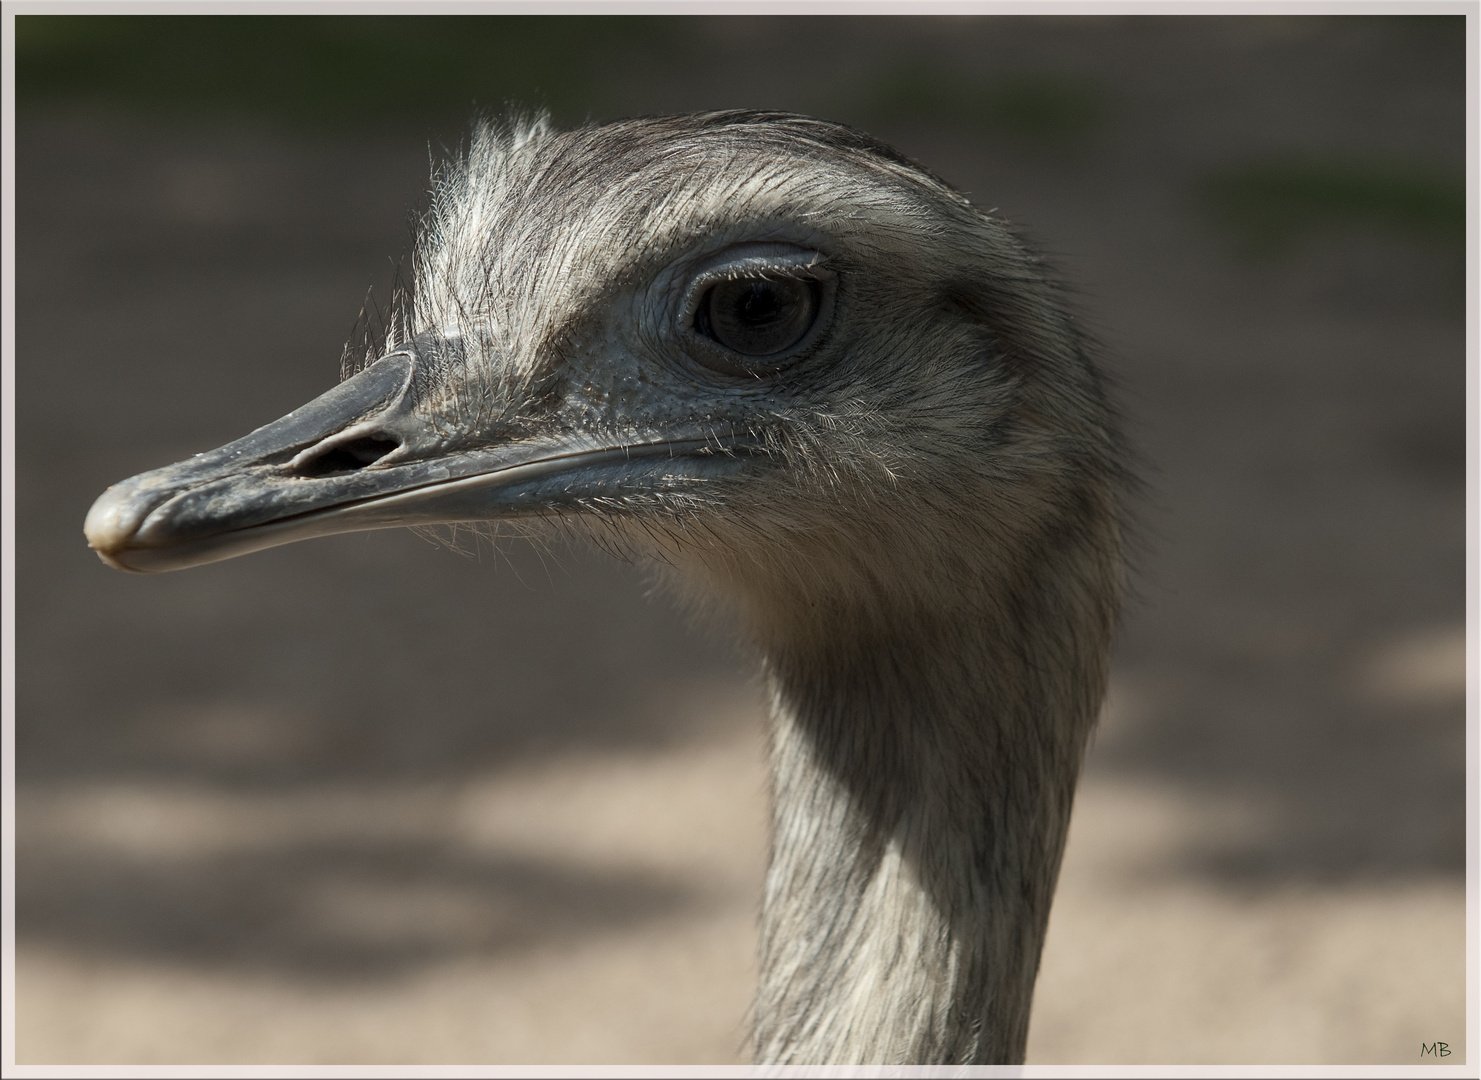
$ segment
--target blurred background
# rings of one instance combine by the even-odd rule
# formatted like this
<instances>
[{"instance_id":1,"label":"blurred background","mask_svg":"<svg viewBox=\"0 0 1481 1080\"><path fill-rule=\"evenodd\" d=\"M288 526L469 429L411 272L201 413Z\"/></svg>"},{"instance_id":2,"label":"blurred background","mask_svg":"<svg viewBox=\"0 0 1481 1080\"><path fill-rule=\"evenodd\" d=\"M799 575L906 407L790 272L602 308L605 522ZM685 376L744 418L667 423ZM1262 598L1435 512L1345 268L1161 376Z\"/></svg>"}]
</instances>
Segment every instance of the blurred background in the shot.
<instances>
[{"instance_id":1,"label":"blurred background","mask_svg":"<svg viewBox=\"0 0 1481 1080\"><path fill-rule=\"evenodd\" d=\"M345 341L383 309L433 162L456 150L476 112L544 106L562 123L718 107L779 107L865 126L1022 226L1064 271L1107 350L1146 477L1135 581L1104 718L1089 757L1043 963L1029 1047L1030 1063L1412 1063L1436 1041L1465 1061L1465 32L1463 18L355 18L19 17L17 24L18 1059L20 1063L723 1063L741 1060L765 842L764 718L757 680L725 630L695 628L631 567L567 548L447 551L401 531L312 541L174 575L134 578L105 569L83 544L82 516L107 484L235 438L332 386Z\"/></svg>"}]
</instances>

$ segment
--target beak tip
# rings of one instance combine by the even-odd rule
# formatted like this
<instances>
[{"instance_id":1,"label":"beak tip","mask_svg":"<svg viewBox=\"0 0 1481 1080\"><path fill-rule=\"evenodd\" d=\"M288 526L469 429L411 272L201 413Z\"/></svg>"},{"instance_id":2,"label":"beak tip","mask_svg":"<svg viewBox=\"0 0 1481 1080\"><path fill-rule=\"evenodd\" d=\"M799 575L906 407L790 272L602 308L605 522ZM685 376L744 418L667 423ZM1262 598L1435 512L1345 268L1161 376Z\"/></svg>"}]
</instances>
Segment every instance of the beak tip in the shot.
<instances>
[{"instance_id":1,"label":"beak tip","mask_svg":"<svg viewBox=\"0 0 1481 1080\"><path fill-rule=\"evenodd\" d=\"M135 537L146 507L141 507L137 492L128 482L109 487L93 504L85 519L83 529L89 547L94 550L105 563L119 570L134 570L118 559L131 539Z\"/></svg>"}]
</instances>

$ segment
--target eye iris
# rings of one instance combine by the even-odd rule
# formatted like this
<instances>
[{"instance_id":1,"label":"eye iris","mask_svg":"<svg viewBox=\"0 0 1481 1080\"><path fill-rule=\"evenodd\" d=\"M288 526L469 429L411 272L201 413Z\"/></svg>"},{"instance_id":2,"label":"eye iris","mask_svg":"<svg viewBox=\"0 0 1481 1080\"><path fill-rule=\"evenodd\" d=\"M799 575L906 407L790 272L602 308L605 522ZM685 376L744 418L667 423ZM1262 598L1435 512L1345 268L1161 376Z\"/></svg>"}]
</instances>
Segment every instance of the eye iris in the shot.
<instances>
[{"instance_id":1,"label":"eye iris","mask_svg":"<svg viewBox=\"0 0 1481 1080\"><path fill-rule=\"evenodd\" d=\"M718 283L706 296L701 311L700 329L722 345L746 356L765 356L779 352L797 343L811 327L817 312L817 282L792 279L748 278Z\"/></svg>"}]
</instances>

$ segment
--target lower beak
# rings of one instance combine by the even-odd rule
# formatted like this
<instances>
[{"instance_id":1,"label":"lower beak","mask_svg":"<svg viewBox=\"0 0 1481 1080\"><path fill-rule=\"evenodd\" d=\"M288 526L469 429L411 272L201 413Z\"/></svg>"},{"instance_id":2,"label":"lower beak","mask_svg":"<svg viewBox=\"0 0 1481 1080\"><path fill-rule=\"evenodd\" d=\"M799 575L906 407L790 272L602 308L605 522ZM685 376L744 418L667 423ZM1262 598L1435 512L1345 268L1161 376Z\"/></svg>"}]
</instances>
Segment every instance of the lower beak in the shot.
<instances>
[{"instance_id":1,"label":"lower beak","mask_svg":"<svg viewBox=\"0 0 1481 1080\"><path fill-rule=\"evenodd\" d=\"M704 435L609 440L583 435L505 441L477 448L452 450L430 425L414 416L409 399L416 354L408 350L390 354L293 413L219 449L132 478L109 488L93 505L83 526L89 544L107 564L123 571L155 572L196 566L311 537L391 527L499 519L689 485L736 462L730 445Z\"/></svg>"}]
</instances>

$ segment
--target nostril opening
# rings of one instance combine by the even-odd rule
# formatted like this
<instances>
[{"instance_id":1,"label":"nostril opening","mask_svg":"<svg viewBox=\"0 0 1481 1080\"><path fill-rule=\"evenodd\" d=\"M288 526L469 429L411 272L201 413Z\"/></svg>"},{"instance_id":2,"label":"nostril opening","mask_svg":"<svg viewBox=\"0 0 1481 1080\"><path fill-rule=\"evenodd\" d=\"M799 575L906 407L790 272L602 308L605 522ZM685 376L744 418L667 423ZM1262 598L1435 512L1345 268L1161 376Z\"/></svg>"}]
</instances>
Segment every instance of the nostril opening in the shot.
<instances>
[{"instance_id":1,"label":"nostril opening","mask_svg":"<svg viewBox=\"0 0 1481 1080\"><path fill-rule=\"evenodd\" d=\"M399 448L400 442L386 436L370 435L334 445L327 451L295 466L294 471L304 477L317 478L357 471L372 464Z\"/></svg>"}]
</instances>

